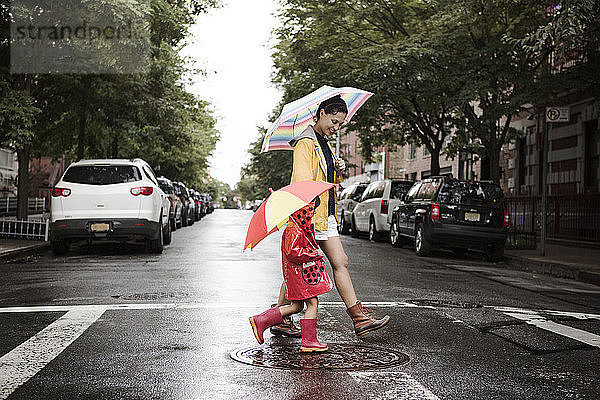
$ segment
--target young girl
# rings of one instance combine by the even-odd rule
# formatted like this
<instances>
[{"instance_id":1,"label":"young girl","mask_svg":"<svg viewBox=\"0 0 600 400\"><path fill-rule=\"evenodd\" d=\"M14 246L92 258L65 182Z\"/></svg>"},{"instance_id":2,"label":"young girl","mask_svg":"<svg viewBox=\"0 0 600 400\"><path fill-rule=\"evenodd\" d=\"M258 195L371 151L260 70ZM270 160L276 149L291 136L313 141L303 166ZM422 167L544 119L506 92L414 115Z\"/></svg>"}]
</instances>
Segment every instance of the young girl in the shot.
<instances>
[{"instance_id":1,"label":"young girl","mask_svg":"<svg viewBox=\"0 0 600 400\"><path fill-rule=\"evenodd\" d=\"M318 305L318 296L331 290L332 285L326 270L322 255L319 253L312 221L314 210L314 201L292 215L282 236L282 265L285 288L290 304L273 307L262 313L249 318L255 336L260 345L264 342L263 333L267 328L282 323L283 318L299 312L303 309L305 302L307 307L304 318L300 320L301 332L301 352L318 352L328 350L328 345L318 341L316 331L316 321Z\"/></svg>"},{"instance_id":2,"label":"young girl","mask_svg":"<svg viewBox=\"0 0 600 400\"><path fill-rule=\"evenodd\" d=\"M306 128L302 133L289 142L293 149L293 169L291 183L309 180L324 181L338 184L341 180L341 174L345 169L345 164L343 160L335 157L327 139L338 132L346 117L348 112L347 104L339 95L321 102L317 110L315 118L315 124ZM378 319L358 301L348 269L348 258L341 243L337 229L337 199L335 188L333 188L319 196L320 202L316 207L314 221L316 240L330 262L336 287L347 308L347 312L353 322L356 335L361 336L384 326L390 321L389 315ZM287 304L284 285L282 284L277 305ZM281 332L290 327L281 326Z\"/></svg>"}]
</instances>

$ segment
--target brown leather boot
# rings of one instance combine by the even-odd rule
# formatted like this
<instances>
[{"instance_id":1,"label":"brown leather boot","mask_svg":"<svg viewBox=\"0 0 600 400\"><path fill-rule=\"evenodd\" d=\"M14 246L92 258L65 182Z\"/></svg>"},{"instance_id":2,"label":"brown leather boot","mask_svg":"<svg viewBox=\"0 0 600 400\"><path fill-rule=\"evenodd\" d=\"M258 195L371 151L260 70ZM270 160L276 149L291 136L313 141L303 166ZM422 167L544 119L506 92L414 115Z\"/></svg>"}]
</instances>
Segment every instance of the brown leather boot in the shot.
<instances>
[{"instance_id":1,"label":"brown leather boot","mask_svg":"<svg viewBox=\"0 0 600 400\"><path fill-rule=\"evenodd\" d=\"M297 338L302 336L301 331L296 327L294 323L290 317L284 317L282 323L274 326L270 328L271 334L278 336L292 337Z\"/></svg>"},{"instance_id":2,"label":"brown leather boot","mask_svg":"<svg viewBox=\"0 0 600 400\"><path fill-rule=\"evenodd\" d=\"M372 331L383 327L388 323L391 318L387 315L378 320L373 317L373 311L367 307L363 307L359 300L355 305L346 310L349 315L353 320L355 332L357 336L362 336Z\"/></svg>"},{"instance_id":3,"label":"brown leather boot","mask_svg":"<svg viewBox=\"0 0 600 400\"><path fill-rule=\"evenodd\" d=\"M290 315L287 317L283 317L283 322L271 327L270 330L271 334L278 336L281 336L297 338L302 337L301 330L297 328L292 319ZM272 304L271 307L277 306L277 304Z\"/></svg>"}]
</instances>

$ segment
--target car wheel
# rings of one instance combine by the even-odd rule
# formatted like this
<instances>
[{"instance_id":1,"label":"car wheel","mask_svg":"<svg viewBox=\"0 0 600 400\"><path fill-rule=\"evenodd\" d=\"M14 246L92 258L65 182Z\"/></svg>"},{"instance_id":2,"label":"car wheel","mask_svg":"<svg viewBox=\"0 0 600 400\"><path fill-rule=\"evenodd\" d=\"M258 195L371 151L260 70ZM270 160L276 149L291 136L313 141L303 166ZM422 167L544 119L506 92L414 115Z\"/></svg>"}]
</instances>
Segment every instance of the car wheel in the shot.
<instances>
[{"instance_id":1,"label":"car wheel","mask_svg":"<svg viewBox=\"0 0 600 400\"><path fill-rule=\"evenodd\" d=\"M166 230L163 230L163 243L168 245L169 244L171 243L172 239L172 233L171 226L171 222L169 221L166 225Z\"/></svg>"},{"instance_id":2,"label":"car wheel","mask_svg":"<svg viewBox=\"0 0 600 400\"><path fill-rule=\"evenodd\" d=\"M356 224L354 216L352 218L351 233L351 237L356 238L360 237L359 236L359 232L356 226Z\"/></svg>"},{"instance_id":3,"label":"car wheel","mask_svg":"<svg viewBox=\"0 0 600 400\"><path fill-rule=\"evenodd\" d=\"M158 237L155 239L148 239L147 242L147 247L149 252L159 254L163 252L163 232L162 223L159 223L159 228ZM162 215L159 220L159 221L162 220Z\"/></svg>"},{"instance_id":4,"label":"car wheel","mask_svg":"<svg viewBox=\"0 0 600 400\"><path fill-rule=\"evenodd\" d=\"M190 216L188 226L190 226L194 224L195 222L195 212L192 212Z\"/></svg>"},{"instance_id":5,"label":"car wheel","mask_svg":"<svg viewBox=\"0 0 600 400\"><path fill-rule=\"evenodd\" d=\"M378 238L378 234L376 230L375 222L373 217L370 218L369 227L369 232L368 230L369 240L372 241L376 241Z\"/></svg>"},{"instance_id":6,"label":"car wheel","mask_svg":"<svg viewBox=\"0 0 600 400\"><path fill-rule=\"evenodd\" d=\"M429 255L431 248L431 244L427 240L424 235L423 224L419 224L417 228L415 239L415 251L418 256L425 256Z\"/></svg>"},{"instance_id":7,"label":"car wheel","mask_svg":"<svg viewBox=\"0 0 600 400\"><path fill-rule=\"evenodd\" d=\"M389 234L390 244L394 247L402 247L403 241L401 236L399 232L398 223L396 219L394 219L391 224L390 226L390 230Z\"/></svg>"},{"instance_id":8,"label":"car wheel","mask_svg":"<svg viewBox=\"0 0 600 400\"><path fill-rule=\"evenodd\" d=\"M54 240L56 241L51 241L51 248L52 252L55 256L64 255L68 253L69 247L69 243L65 240Z\"/></svg>"},{"instance_id":9,"label":"car wheel","mask_svg":"<svg viewBox=\"0 0 600 400\"><path fill-rule=\"evenodd\" d=\"M171 231L175 231L177 228L177 224L175 218L170 219Z\"/></svg>"},{"instance_id":10,"label":"car wheel","mask_svg":"<svg viewBox=\"0 0 600 400\"><path fill-rule=\"evenodd\" d=\"M187 212L183 213L182 214L182 225L183 227L187 227L188 225L188 217Z\"/></svg>"},{"instance_id":11,"label":"car wheel","mask_svg":"<svg viewBox=\"0 0 600 400\"><path fill-rule=\"evenodd\" d=\"M497 262L502 260L504 255L504 247L505 246L502 245L498 246L492 246L487 249L486 250L486 257L488 261L493 262Z\"/></svg>"}]
</instances>

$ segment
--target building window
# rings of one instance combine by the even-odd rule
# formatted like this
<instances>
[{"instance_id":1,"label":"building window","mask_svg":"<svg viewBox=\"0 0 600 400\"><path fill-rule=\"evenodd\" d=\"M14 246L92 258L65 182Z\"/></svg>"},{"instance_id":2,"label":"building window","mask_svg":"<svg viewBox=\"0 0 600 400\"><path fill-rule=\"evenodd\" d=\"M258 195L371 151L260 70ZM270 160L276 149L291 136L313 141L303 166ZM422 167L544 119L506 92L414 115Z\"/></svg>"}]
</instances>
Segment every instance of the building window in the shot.
<instances>
[{"instance_id":1,"label":"building window","mask_svg":"<svg viewBox=\"0 0 600 400\"><path fill-rule=\"evenodd\" d=\"M570 148L576 147L578 143L578 137L579 136L575 135L573 136L567 137L555 140L552 141L552 151L560 150Z\"/></svg>"},{"instance_id":2,"label":"building window","mask_svg":"<svg viewBox=\"0 0 600 400\"><path fill-rule=\"evenodd\" d=\"M416 159L416 152L417 146L413 143L412 142L409 146L409 153L408 158L409 160L413 160Z\"/></svg>"}]
</instances>

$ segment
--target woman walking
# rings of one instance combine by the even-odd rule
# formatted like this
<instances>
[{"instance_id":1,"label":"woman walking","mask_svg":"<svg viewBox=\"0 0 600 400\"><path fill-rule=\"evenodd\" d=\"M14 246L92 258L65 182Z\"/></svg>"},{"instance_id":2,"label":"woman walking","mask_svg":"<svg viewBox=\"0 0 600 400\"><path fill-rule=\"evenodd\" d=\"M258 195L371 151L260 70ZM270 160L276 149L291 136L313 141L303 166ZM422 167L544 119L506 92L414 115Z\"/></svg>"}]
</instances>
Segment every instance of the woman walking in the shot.
<instances>
[{"instance_id":1,"label":"woman walking","mask_svg":"<svg viewBox=\"0 0 600 400\"><path fill-rule=\"evenodd\" d=\"M346 118L348 111L347 104L339 95L321 102L317 110L314 126L308 126L301 134L290 141L290 145L294 148L293 153L293 167L291 183L308 180L324 181L332 183L341 183L341 174L345 169L345 164L343 160L335 157L327 139L338 131ZM348 259L340 240L337 228L337 201L336 190L333 188L322 194L318 199L313 220L316 240L332 266L335 285L346 306L348 314L353 321L355 332L359 337L384 326L389 322L389 315L377 320L358 300L348 270ZM297 336L298 332L289 318L285 323L279 324L270 329L272 333L289 336ZM283 305L288 303L284 285L282 285L277 305Z\"/></svg>"}]
</instances>

